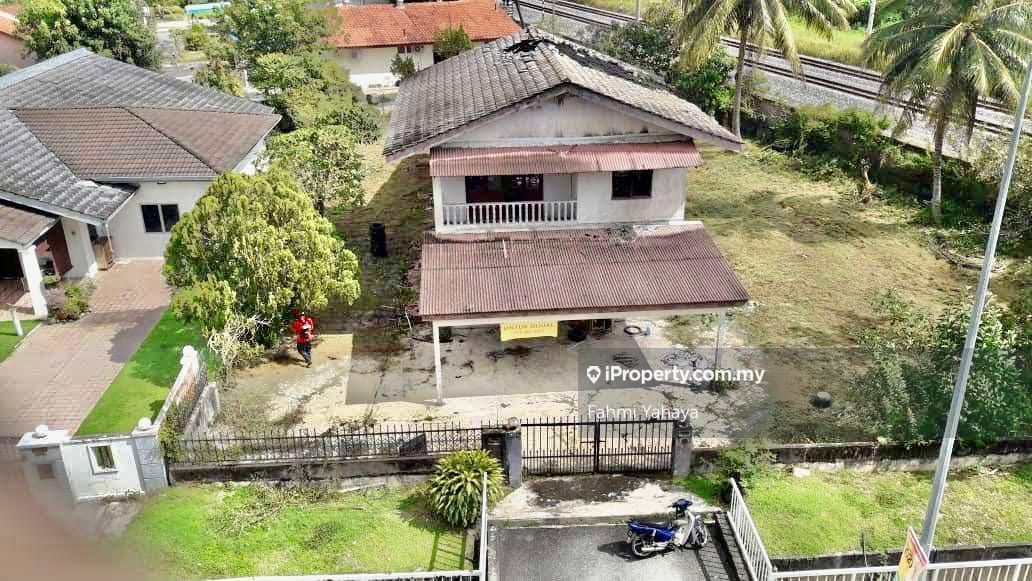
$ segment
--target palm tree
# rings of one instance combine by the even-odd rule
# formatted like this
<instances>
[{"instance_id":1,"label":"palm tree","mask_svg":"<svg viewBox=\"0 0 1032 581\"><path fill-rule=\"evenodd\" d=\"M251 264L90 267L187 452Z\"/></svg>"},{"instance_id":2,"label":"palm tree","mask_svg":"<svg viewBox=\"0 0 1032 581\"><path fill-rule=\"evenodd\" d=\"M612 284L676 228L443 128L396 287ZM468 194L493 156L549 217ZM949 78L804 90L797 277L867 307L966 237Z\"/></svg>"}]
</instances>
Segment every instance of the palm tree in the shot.
<instances>
[{"instance_id":1,"label":"palm tree","mask_svg":"<svg viewBox=\"0 0 1032 581\"><path fill-rule=\"evenodd\" d=\"M910 127L916 114L923 112L933 129L933 156L932 213L936 224L941 223L943 148L948 129L953 124L966 129L965 140L969 141L974 128L979 99L990 98L1011 106L1018 100L1020 83L1024 75L1024 64L1032 48L1032 0L891 0L882 8L886 12L907 6L909 14L901 21L882 27L865 41L865 59L869 65L882 65L884 76L882 91L884 99L900 99L905 105L896 129L898 133Z\"/></svg>"},{"instance_id":2,"label":"palm tree","mask_svg":"<svg viewBox=\"0 0 1032 581\"><path fill-rule=\"evenodd\" d=\"M747 46L751 43L762 49L771 46L780 50L797 75L801 75L801 67L790 24L789 13L801 17L807 26L830 38L833 29L848 27L848 18L857 10L852 0L682 0L684 16L679 25L682 63L694 69L708 59L723 35L735 35L740 43L735 74L735 94L733 106L732 129L741 138L741 107Z\"/></svg>"}]
</instances>

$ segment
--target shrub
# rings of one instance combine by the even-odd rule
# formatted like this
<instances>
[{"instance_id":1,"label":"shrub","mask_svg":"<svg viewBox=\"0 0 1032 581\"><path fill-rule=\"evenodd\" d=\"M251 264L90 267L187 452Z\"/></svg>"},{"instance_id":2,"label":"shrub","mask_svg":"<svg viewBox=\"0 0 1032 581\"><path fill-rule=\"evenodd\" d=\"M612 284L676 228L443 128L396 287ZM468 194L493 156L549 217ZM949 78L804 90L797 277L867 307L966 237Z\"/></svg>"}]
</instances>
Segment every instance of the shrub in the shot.
<instances>
[{"instance_id":1,"label":"shrub","mask_svg":"<svg viewBox=\"0 0 1032 581\"><path fill-rule=\"evenodd\" d=\"M88 280L85 280L69 285L65 288L63 293L64 297L62 302L54 310L54 317L60 321L73 321L78 319L89 310L89 299L95 288L94 284Z\"/></svg>"},{"instance_id":2,"label":"shrub","mask_svg":"<svg viewBox=\"0 0 1032 581\"><path fill-rule=\"evenodd\" d=\"M458 527L468 527L476 521L480 513L482 489L482 474L487 474L488 497L489 501L499 497L502 485L502 468L498 460L482 450L467 450L452 453L438 461L434 473L427 483L427 496L431 507L445 522Z\"/></svg>"},{"instance_id":3,"label":"shrub","mask_svg":"<svg viewBox=\"0 0 1032 581\"><path fill-rule=\"evenodd\" d=\"M728 479L732 478L737 482L743 493L753 485L757 479L770 471L773 460L773 456L769 451L754 444L748 444L740 447L727 449L720 452L716 461L716 465L724 483L724 488L729 489Z\"/></svg>"},{"instance_id":4,"label":"shrub","mask_svg":"<svg viewBox=\"0 0 1032 581\"><path fill-rule=\"evenodd\" d=\"M411 57L397 53L390 63L390 72L396 75L403 80L415 74L416 70L415 62Z\"/></svg>"},{"instance_id":5,"label":"shrub","mask_svg":"<svg viewBox=\"0 0 1032 581\"><path fill-rule=\"evenodd\" d=\"M183 44L186 49L192 51L203 51L209 45L210 37L202 24L194 22L183 34Z\"/></svg>"},{"instance_id":6,"label":"shrub","mask_svg":"<svg viewBox=\"0 0 1032 581\"><path fill-rule=\"evenodd\" d=\"M434 36L433 41L434 53L445 59L451 58L460 54L473 48L473 44L470 38L461 25L456 28L450 27L446 27L438 31Z\"/></svg>"}]
</instances>

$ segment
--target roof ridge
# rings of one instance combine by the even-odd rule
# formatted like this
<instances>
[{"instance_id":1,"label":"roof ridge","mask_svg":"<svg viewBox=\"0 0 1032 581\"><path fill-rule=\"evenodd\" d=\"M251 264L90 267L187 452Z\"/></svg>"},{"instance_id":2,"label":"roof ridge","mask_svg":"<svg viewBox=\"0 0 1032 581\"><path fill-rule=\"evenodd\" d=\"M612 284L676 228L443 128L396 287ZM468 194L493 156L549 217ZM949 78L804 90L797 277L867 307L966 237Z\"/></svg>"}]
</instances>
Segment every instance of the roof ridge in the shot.
<instances>
[{"instance_id":1,"label":"roof ridge","mask_svg":"<svg viewBox=\"0 0 1032 581\"><path fill-rule=\"evenodd\" d=\"M109 108L143 109L165 111L185 111L193 113L210 113L240 115L265 116L270 117L278 115L273 108L267 112L245 111L232 111L205 109L199 109L183 106L165 106L143 105L132 105L130 106L113 106ZM78 108L106 108L104 107L95 107L90 106ZM51 107L57 109L62 107Z\"/></svg>"},{"instance_id":2,"label":"roof ridge","mask_svg":"<svg viewBox=\"0 0 1032 581\"><path fill-rule=\"evenodd\" d=\"M17 70L0 77L0 89L8 88L22 81L27 80L65 65L69 63L94 54L86 48L81 48L68 52Z\"/></svg>"},{"instance_id":3,"label":"roof ridge","mask_svg":"<svg viewBox=\"0 0 1032 581\"><path fill-rule=\"evenodd\" d=\"M171 141L210 169L217 175L221 172L195 150L160 128L138 114L134 111L135 107L122 107L126 112L138 119ZM178 110L176 109L164 109L167 110ZM151 108L157 110L161 110L158 108Z\"/></svg>"}]
</instances>

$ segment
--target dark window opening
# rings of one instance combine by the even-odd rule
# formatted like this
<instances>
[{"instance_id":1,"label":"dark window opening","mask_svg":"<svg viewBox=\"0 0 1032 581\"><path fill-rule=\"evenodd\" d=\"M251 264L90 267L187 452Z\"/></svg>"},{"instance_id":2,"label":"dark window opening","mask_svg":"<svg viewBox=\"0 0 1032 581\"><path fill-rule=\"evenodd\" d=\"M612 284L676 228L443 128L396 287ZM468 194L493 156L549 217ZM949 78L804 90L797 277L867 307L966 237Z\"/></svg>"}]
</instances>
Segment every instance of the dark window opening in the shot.
<instances>
[{"instance_id":1,"label":"dark window opening","mask_svg":"<svg viewBox=\"0 0 1032 581\"><path fill-rule=\"evenodd\" d=\"M170 232L173 226L179 221L180 217L178 205L174 204L142 204L141 209L145 231L149 233L157 233Z\"/></svg>"},{"instance_id":2,"label":"dark window opening","mask_svg":"<svg viewBox=\"0 0 1032 581\"><path fill-rule=\"evenodd\" d=\"M612 199L621 199L650 198L653 172L650 170L643 170L641 171L633 171L613 172L612 177Z\"/></svg>"},{"instance_id":3,"label":"dark window opening","mask_svg":"<svg viewBox=\"0 0 1032 581\"><path fill-rule=\"evenodd\" d=\"M540 173L534 175L490 176L469 176L465 177L466 203L543 201L543 177Z\"/></svg>"}]
</instances>

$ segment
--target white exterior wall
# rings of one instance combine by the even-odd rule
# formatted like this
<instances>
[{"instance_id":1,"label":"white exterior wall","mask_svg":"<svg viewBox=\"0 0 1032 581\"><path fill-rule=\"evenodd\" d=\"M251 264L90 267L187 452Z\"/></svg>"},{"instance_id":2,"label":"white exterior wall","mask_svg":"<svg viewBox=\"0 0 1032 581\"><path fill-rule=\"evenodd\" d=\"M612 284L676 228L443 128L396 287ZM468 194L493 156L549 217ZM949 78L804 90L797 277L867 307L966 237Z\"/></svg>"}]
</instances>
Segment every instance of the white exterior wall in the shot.
<instances>
[{"instance_id":1,"label":"white exterior wall","mask_svg":"<svg viewBox=\"0 0 1032 581\"><path fill-rule=\"evenodd\" d=\"M341 48L328 51L331 58L349 71L350 80L364 89L375 88L393 88L396 84L399 78L390 72L390 64L398 52L398 47L383 47L357 48L354 49ZM421 45L421 51L404 55L412 58L416 66L416 70L422 70L433 65L433 44Z\"/></svg>"},{"instance_id":2,"label":"white exterior wall","mask_svg":"<svg viewBox=\"0 0 1032 581\"><path fill-rule=\"evenodd\" d=\"M578 222L586 224L632 222L645 223L674 223L683 221L688 170L684 168L653 170L652 189L652 198L628 199L612 199L612 172L602 172L575 174L574 188L578 202Z\"/></svg>"},{"instance_id":3,"label":"white exterior wall","mask_svg":"<svg viewBox=\"0 0 1032 581\"><path fill-rule=\"evenodd\" d=\"M80 278L93 277L98 269L95 255L90 238L88 224L63 216L60 221L64 234L71 264L71 268L65 275L70 278Z\"/></svg>"},{"instance_id":4,"label":"white exterior wall","mask_svg":"<svg viewBox=\"0 0 1032 581\"><path fill-rule=\"evenodd\" d=\"M160 258L164 256L165 247L169 239L170 233L149 233L145 231L140 205L146 204L178 204L181 217L195 205L210 183L209 181L194 181L190 182L150 182L141 184L138 190L120 210L109 221L107 227L116 258L121 259L144 258Z\"/></svg>"}]
</instances>

